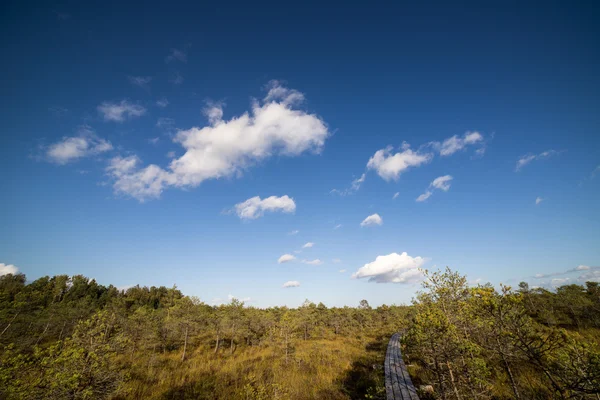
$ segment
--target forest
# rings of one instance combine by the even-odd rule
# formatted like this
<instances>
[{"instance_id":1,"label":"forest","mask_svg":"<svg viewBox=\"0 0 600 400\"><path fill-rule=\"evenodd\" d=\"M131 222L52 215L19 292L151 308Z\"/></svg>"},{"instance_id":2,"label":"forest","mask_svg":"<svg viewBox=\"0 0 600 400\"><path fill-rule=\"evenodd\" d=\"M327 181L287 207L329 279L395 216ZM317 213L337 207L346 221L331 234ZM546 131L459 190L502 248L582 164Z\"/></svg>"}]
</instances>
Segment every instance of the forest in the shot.
<instances>
[{"instance_id":1,"label":"forest","mask_svg":"<svg viewBox=\"0 0 600 400\"><path fill-rule=\"evenodd\" d=\"M383 364L388 339L394 332L403 332L402 345L405 362L422 399L600 399L600 285L596 282L566 285L552 290L529 287L525 282L516 287L469 284L462 274L448 269L428 273L411 305L371 307L366 299L354 307L332 308L306 300L299 308L275 307L260 310L235 299L228 304L212 306L181 293L176 287L132 287L124 291L81 276L43 277L29 283L23 274L0 276L0 399L385 399Z\"/></svg>"}]
</instances>

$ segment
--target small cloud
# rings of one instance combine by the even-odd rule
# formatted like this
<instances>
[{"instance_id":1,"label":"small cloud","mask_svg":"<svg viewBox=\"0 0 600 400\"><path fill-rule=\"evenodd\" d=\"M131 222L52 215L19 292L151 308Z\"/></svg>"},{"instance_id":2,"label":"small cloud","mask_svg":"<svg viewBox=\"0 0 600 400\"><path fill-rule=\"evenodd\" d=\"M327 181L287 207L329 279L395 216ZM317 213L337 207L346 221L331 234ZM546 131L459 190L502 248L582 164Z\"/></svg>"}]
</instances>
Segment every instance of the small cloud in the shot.
<instances>
[{"instance_id":1,"label":"small cloud","mask_svg":"<svg viewBox=\"0 0 600 400\"><path fill-rule=\"evenodd\" d=\"M19 271L17 267L11 264L0 263L0 276L9 275L7 274L11 274L16 275Z\"/></svg>"},{"instance_id":2,"label":"small cloud","mask_svg":"<svg viewBox=\"0 0 600 400\"><path fill-rule=\"evenodd\" d=\"M169 101L166 98L162 98L156 101L156 105L161 108L164 108L168 106L169 105Z\"/></svg>"},{"instance_id":3,"label":"small cloud","mask_svg":"<svg viewBox=\"0 0 600 400\"><path fill-rule=\"evenodd\" d=\"M361 227L368 226L378 225L382 225L383 221L379 214L372 214L363 220L360 225Z\"/></svg>"},{"instance_id":4,"label":"small cloud","mask_svg":"<svg viewBox=\"0 0 600 400\"><path fill-rule=\"evenodd\" d=\"M123 122L127 119L129 119L142 116L146 113L146 109L142 106L135 104L130 104L127 100L123 100L119 103L104 102L97 107L98 111L102 114L105 121Z\"/></svg>"},{"instance_id":5,"label":"small cloud","mask_svg":"<svg viewBox=\"0 0 600 400\"><path fill-rule=\"evenodd\" d=\"M313 260L303 260L302 263L312 265L321 265L323 262L319 259L315 259Z\"/></svg>"},{"instance_id":6,"label":"small cloud","mask_svg":"<svg viewBox=\"0 0 600 400\"><path fill-rule=\"evenodd\" d=\"M299 230L293 230L289 232L288 231L288 235L295 235L299 233Z\"/></svg>"},{"instance_id":7,"label":"small cloud","mask_svg":"<svg viewBox=\"0 0 600 400\"><path fill-rule=\"evenodd\" d=\"M342 269L337 272L342 273L344 273L348 271L346 269Z\"/></svg>"},{"instance_id":8,"label":"small cloud","mask_svg":"<svg viewBox=\"0 0 600 400\"><path fill-rule=\"evenodd\" d=\"M56 117L62 117L68 114L69 112L69 110L63 107L59 106L55 106L53 107L49 107L48 110L51 113Z\"/></svg>"},{"instance_id":9,"label":"small cloud","mask_svg":"<svg viewBox=\"0 0 600 400\"><path fill-rule=\"evenodd\" d=\"M591 179L594 179L600 172L600 165L599 165L592 171L591 175Z\"/></svg>"},{"instance_id":10,"label":"small cloud","mask_svg":"<svg viewBox=\"0 0 600 400\"><path fill-rule=\"evenodd\" d=\"M338 224L332 229L336 230L342 227L344 225L340 224Z\"/></svg>"},{"instance_id":11,"label":"small cloud","mask_svg":"<svg viewBox=\"0 0 600 400\"><path fill-rule=\"evenodd\" d=\"M422 273L420 268L427 260L421 257L411 257L405 252L400 254L394 253L383 256L378 256L373 262L365 264L363 267L359 268L357 272L352 275L353 278L368 278L370 282L385 283L413 283L422 279Z\"/></svg>"},{"instance_id":12,"label":"small cloud","mask_svg":"<svg viewBox=\"0 0 600 400\"><path fill-rule=\"evenodd\" d=\"M149 89L149 84L152 80L152 78L151 77L137 76L128 76L128 79L131 84L147 90Z\"/></svg>"},{"instance_id":13,"label":"small cloud","mask_svg":"<svg viewBox=\"0 0 600 400\"><path fill-rule=\"evenodd\" d=\"M265 212L276 212L293 213L296 209L296 205L293 199L286 195L280 197L272 196L262 199L258 196L250 198L243 202L239 203L234 206L234 210L240 219L256 219L263 216Z\"/></svg>"},{"instance_id":14,"label":"small cloud","mask_svg":"<svg viewBox=\"0 0 600 400\"><path fill-rule=\"evenodd\" d=\"M250 302L251 302L251 297L247 297L241 298L236 297L231 294L228 294L228 300L230 301L234 300L238 300L245 303Z\"/></svg>"},{"instance_id":15,"label":"small cloud","mask_svg":"<svg viewBox=\"0 0 600 400\"><path fill-rule=\"evenodd\" d=\"M340 196L344 196L353 194L359 190L362 184L366 179L366 175L364 172L360 177L352 181L350 188L344 189L343 190L333 189L329 192L332 193L339 194Z\"/></svg>"},{"instance_id":16,"label":"small cloud","mask_svg":"<svg viewBox=\"0 0 600 400\"><path fill-rule=\"evenodd\" d=\"M560 154L560 152L555 150L548 150L538 154L530 154L521 156L518 160L516 164L515 171L518 171L528 164L533 161L547 158L556 155Z\"/></svg>"},{"instance_id":17,"label":"small cloud","mask_svg":"<svg viewBox=\"0 0 600 400\"><path fill-rule=\"evenodd\" d=\"M68 137L64 137L59 141L49 146L46 151L46 155L48 160L57 164L63 165L81 158L99 154L110 150L113 148L111 143L106 140L99 138L89 126L84 125L78 128L78 136Z\"/></svg>"},{"instance_id":18,"label":"small cloud","mask_svg":"<svg viewBox=\"0 0 600 400\"><path fill-rule=\"evenodd\" d=\"M420 195L416 200L418 202L422 202L426 200L433 194L433 190L438 189L443 191L447 191L451 188L451 183L450 183L453 179L453 177L449 175L444 175L446 176L441 176L435 179L430 183L429 188L426 192Z\"/></svg>"},{"instance_id":19,"label":"small cloud","mask_svg":"<svg viewBox=\"0 0 600 400\"><path fill-rule=\"evenodd\" d=\"M334 263L341 263L342 260L338 258L335 258L331 261Z\"/></svg>"},{"instance_id":20,"label":"small cloud","mask_svg":"<svg viewBox=\"0 0 600 400\"><path fill-rule=\"evenodd\" d=\"M422 202L428 199L432 194L432 192L428 190L426 192L418 196L416 200L418 202Z\"/></svg>"},{"instance_id":21,"label":"small cloud","mask_svg":"<svg viewBox=\"0 0 600 400\"><path fill-rule=\"evenodd\" d=\"M156 137L148 139L148 141L149 143L154 145L159 144L157 143L161 140L160 139L159 137Z\"/></svg>"},{"instance_id":22,"label":"small cloud","mask_svg":"<svg viewBox=\"0 0 600 400\"><path fill-rule=\"evenodd\" d=\"M178 85L182 84L184 82L184 78L183 77L178 71L174 71L171 75L169 82L174 83L172 84Z\"/></svg>"},{"instance_id":23,"label":"small cloud","mask_svg":"<svg viewBox=\"0 0 600 400\"><path fill-rule=\"evenodd\" d=\"M396 199L398 197L400 193L398 192L397 192L393 195L393 199Z\"/></svg>"},{"instance_id":24,"label":"small cloud","mask_svg":"<svg viewBox=\"0 0 600 400\"><path fill-rule=\"evenodd\" d=\"M166 156L169 158L175 158L176 156L176 155L175 151L171 151L167 152Z\"/></svg>"},{"instance_id":25,"label":"small cloud","mask_svg":"<svg viewBox=\"0 0 600 400\"><path fill-rule=\"evenodd\" d=\"M299 287L300 286L300 282L298 281L288 281L284 283L282 287L285 288Z\"/></svg>"},{"instance_id":26,"label":"small cloud","mask_svg":"<svg viewBox=\"0 0 600 400\"><path fill-rule=\"evenodd\" d=\"M280 264L293 261L296 260L296 257L290 254L284 254L278 259L278 263Z\"/></svg>"},{"instance_id":27,"label":"small cloud","mask_svg":"<svg viewBox=\"0 0 600 400\"><path fill-rule=\"evenodd\" d=\"M540 197L537 197L535 201L535 204L538 205L543 201L546 200Z\"/></svg>"},{"instance_id":28,"label":"small cloud","mask_svg":"<svg viewBox=\"0 0 600 400\"><path fill-rule=\"evenodd\" d=\"M409 147L403 146L403 151L392 154L393 147L389 146L387 148L379 150L370 158L367 164L367 168L375 170L380 177L387 181L392 180L398 180L399 177L403 172L412 167L417 167L431 161L434 155L427 153L421 153L412 151Z\"/></svg>"},{"instance_id":29,"label":"small cloud","mask_svg":"<svg viewBox=\"0 0 600 400\"><path fill-rule=\"evenodd\" d=\"M455 135L447 139L442 142L431 142L432 147L438 151L441 156L448 156L453 154L465 148L470 145L480 144L483 143L483 136L478 132L467 132L461 137ZM480 148L478 155L482 155L486 148Z\"/></svg>"},{"instance_id":30,"label":"small cloud","mask_svg":"<svg viewBox=\"0 0 600 400\"><path fill-rule=\"evenodd\" d=\"M159 117L156 123L156 127L157 127L166 131L169 131L173 130L175 122L172 118L163 117Z\"/></svg>"},{"instance_id":31,"label":"small cloud","mask_svg":"<svg viewBox=\"0 0 600 400\"><path fill-rule=\"evenodd\" d=\"M187 63L187 54L185 51L173 48L172 48L169 54L165 59L166 63L169 63L173 61L178 61L183 63Z\"/></svg>"},{"instance_id":32,"label":"small cloud","mask_svg":"<svg viewBox=\"0 0 600 400\"><path fill-rule=\"evenodd\" d=\"M302 249L308 248L312 248L314 245L314 243L312 242L309 242L305 243L302 247Z\"/></svg>"}]
</instances>

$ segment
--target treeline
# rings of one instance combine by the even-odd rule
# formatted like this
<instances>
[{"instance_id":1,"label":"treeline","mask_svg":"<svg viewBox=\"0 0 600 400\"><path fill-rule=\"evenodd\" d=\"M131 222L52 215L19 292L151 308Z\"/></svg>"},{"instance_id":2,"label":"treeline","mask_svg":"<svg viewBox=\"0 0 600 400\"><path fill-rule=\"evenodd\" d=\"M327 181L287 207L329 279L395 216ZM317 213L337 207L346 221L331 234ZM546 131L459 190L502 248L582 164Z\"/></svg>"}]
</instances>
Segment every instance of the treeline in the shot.
<instances>
[{"instance_id":1,"label":"treeline","mask_svg":"<svg viewBox=\"0 0 600 400\"><path fill-rule=\"evenodd\" d=\"M417 296L412 324L405 336L406 354L413 365L411 371L418 382L430 385L436 399L600 399L600 288L597 282L587 282L585 286L572 284L560 287L554 292L539 288L532 289L524 282L515 290L503 285L498 291L490 285L469 287L466 277L448 269L444 272L428 273L421 293Z\"/></svg>"},{"instance_id":2,"label":"treeline","mask_svg":"<svg viewBox=\"0 0 600 400\"><path fill-rule=\"evenodd\" d=\"M365 299L356 307L331 308L307 301L299 308L276 307L264 309L248 307L236 299L225 305L210 306L193 297L184 296L176 287L132 287L122 292L113 286L106 287L82 276L66 276L44 277L27 284L24 274L0 276L0 398L37 399L166 398L241 398L247 399L272 398L345 398L382 392L383 382L376 376L364 383L344 380L339 374L346 371L356 359L365 356L365 346L377 336L382 343L409 320L410 307L384 306L372 309ZM319 394L311 395L305 384L318 375L323 379ZM278 375L277 368L295 374L297 388ZM227 366L240 371L233 374L223 370ZM256 356L254 362L247 359L248 355Z\"/></svg>"}]
</instances>

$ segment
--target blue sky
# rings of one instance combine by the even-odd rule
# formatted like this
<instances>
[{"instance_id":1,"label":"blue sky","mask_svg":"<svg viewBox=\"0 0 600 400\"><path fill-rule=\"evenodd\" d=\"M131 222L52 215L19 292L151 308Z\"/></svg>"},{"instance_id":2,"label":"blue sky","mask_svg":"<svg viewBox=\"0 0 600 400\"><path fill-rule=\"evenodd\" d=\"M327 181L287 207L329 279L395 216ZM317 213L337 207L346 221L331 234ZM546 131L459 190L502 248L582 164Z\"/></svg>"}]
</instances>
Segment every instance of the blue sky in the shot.
<instances>
[{"instance_id":1,"label":"blue sky","mask_svg":"<svg viewBox=\"0 0 600 400\"><path fill-rule=\"evenodd\" d=\"M409 302L419 284L418 268L452 267L474 281L549 286L600 278L600 97L598 8L582 3L548 2L541 7L519 3L449 5L445 2L423 6L379 3L341 6L226 3L193 5L163 2L140 7L113 3L66 2L54 5L13 2L2 5L2 120L0 144L0 222L0 273L19 270L32 279L53 274L82 274L113 285L173 285L208 302L228 301L230 294L259 306L300 304L305 298L330 305L355 305L364 297L373 304Z\"/></svg>"}]
</instances>

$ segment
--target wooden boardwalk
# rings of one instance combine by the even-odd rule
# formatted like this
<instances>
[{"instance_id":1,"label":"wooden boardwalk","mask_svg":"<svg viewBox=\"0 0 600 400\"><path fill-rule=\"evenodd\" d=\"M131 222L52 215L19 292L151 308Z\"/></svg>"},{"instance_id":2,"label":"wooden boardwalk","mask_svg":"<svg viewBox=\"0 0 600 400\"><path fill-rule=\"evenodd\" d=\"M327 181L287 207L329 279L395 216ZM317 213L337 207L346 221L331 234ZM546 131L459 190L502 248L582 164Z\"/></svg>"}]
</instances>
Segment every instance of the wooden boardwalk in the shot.
<instances>
[{"instance_id":1,"label":"wooden boardwalk","mask_svg":"<svg viewBox=\"0 0 600 400\"><path fill-rule=\"evenodd\" d=\"M390 340L387 349L385 361L385 378L386 400L419 400L415 388L409 375L405 364L402 358L400 346L400 333L395 333Z\"/></svg>"}]
</instances>

